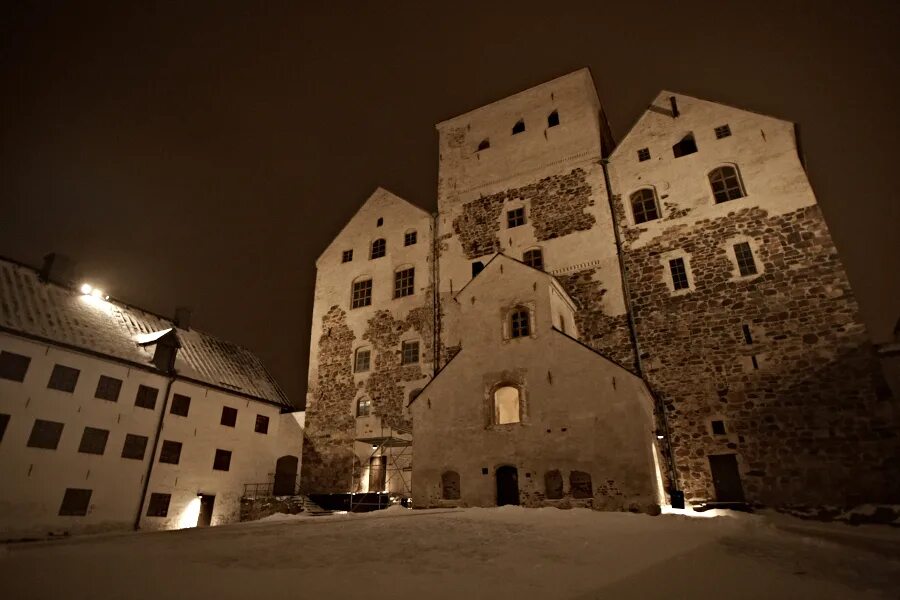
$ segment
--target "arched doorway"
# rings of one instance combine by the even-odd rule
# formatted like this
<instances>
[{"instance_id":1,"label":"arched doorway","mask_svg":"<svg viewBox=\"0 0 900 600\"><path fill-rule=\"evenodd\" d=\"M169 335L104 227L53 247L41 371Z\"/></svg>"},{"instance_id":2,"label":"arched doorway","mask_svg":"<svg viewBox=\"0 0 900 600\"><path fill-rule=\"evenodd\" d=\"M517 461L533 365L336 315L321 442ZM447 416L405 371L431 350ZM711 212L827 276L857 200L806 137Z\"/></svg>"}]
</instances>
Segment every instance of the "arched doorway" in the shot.
<instances>
[{"instance_id":1,"label":"arched doorway","mask_svg":"<svg viewBox=\"0 0 900 600\"><path fill-rule=\"evenodd\" d=\"M510 466L502 466L497 469L496 474L497 496L497 506L510 505L519 505L519 500L518 477L516 467Z\"/></svg>"},{"instance_id":2,"label":"arched doorway","mask_svg":"<svg viewBox=\"0 0 900 600\"><path fill-rule=\"evenodd\" d=\"M277 459L274 478L273 491L273 496L293 496L296 492L296 486L298 466L298 457L287 455Z\"/></svg>"}]
</instances>

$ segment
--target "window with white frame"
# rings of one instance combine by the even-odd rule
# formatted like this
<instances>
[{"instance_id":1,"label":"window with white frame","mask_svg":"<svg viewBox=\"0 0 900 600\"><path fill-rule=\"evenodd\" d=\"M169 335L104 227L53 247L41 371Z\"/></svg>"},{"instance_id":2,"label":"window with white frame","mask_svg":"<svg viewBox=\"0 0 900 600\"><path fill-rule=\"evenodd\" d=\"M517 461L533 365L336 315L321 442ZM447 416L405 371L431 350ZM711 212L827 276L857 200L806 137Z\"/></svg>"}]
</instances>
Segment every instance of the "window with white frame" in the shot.
<instances>
[{"instance_id":1,"label":"window with white frame","mask_svg":"<svg viewBox=\"0 0 900 600\"><path fill-rule=\"evenodd\" d=\"M741 198L746 196L737 168L733 166L722 166L710 172L708 177L716 203L721 203Z\"/></svg>"}]
</instances>

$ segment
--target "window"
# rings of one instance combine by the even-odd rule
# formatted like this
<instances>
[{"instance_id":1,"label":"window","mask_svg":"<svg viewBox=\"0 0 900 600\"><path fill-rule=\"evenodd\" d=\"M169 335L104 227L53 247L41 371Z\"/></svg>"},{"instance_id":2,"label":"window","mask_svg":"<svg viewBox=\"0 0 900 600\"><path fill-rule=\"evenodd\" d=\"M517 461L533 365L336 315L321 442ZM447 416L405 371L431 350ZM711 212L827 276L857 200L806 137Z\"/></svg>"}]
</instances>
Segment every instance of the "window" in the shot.
<instances>
[{"instance_id":1,"label":"window","mask_svg":"<svg viewBox=\"0 0 900 600\"><path fill-rule=\"evenodd\" d=\"M720 139L731 136L730 126L727 124L721 126L715 127L714 131L717 139Z\"/></svg>"},{"instance_id":2,"label":"window","mask_svg":"<svg viewBox=\"0 0 900 600\"><path fill-rule=\"evenodd\" d=\"M685 264L683 258L677 258L669 261L670 269L674 290L689 289L689 284Z\"/></svg>"},{"instance_id":3,"label":"window","mask_svg":"<svg viewBox=\"0 0 900 600\"><path fill-rule=\"evenodd\" d=\"M164 440L160 453L159 459L159 463L178 464L180 460L180 455L182 448L182 443L168 440Z\"/></svg>"},{"instance_id":4,"label":"window","mask_svg":"<svg viewBox=\"0 0 900 600\"><path fill-rule=\"evenodd\" d=\"M0 414L0 442L2 442L4 435L11 417L9 414Z\"/></svg>"},{"instance_id":5,"label":"window","mask_svg":"<svg viewBox=\"0 0 900 600\"><path fill-rule=\"evenodd\" d=\"M155 407L158 394L158 389L144 385L140 385L137 392L135 406L153 410Z\"/></svg>"},{"instance_id":6,"label":"window","mask_svg":"<svg viewBox=\"0 0 900 600\"><path fill-rule=\"evenodd\" d=\"M59 510L59 516L85 516L88 510L92 494L92 490L88 489L67 488Z\"/></svg>"},{"instance_id":7,"label":"window","mask_svg":"<svg viewBox=\"0 0 900 600\"><path fill-rule=\"evenodd\" d=\"M441 475L442 491L442 498L446 500L456 500L460 499L460 478L458 473L454 471L446 471Z\"/></svg>"},{"instance_id":8,"label":"window","mask_svg":"<svg viewBox=\"0 0 900 600\"><path fill-rule=\"evenodd\" d=\"M560 330L562 333L566 333L566 325L564 316L561 313L559 316Z\"/></svg>"},{"instance_id":9,"label":"window","mask_svg":"<svg viewBox=\"0 0 900 600\"><path fill-rule=\"evenodd\" d=\"M148 437L134 434L126 434L121 457L130 459L143 460L145 453L148 440Z\"/></svg>"},{"instance_id":10,"label":"window","mask_svg":"<svg viewBox=\"0 0 900 600\"><path fill-rule=\"evenodd\" d=\"M155 493L151 493L146 516L151 517L166 517L168 512L171 496L170 494Z\"/></svg>"},{"instance_id":11,"label":"window","mask_svg":"<svg viewBox=\"0 0 900 600\"><path fill-rule=\"evenodd\" d=\"M59 441L64 427L63 423L49 421L36 419L26 446L30 447L55 450L58 446Z\"/></svg>"},{"instance_id":12,"label":"window","mask_svg":"<svg viewBox=\"0 0 900 600\"><path fill-rule=\"evenodd\" d=\"M726 435L726 431L725 426L723 420L712 420L711 425L712 433L715 435Z\"/></svg>"},{"instance_id":13,"label":"window","mask_svg":"<svg viewBox=\"0 0 900 600\"><path fill-rule=\"evenodd\" d=\"M185 417L187 417L190 409L191 398L181 394L174 394L170 411L173 414Z\"/></svg>"},{"instance_id":14,"label":"window","mask_svg":"<svg viewBox=\"0 0 900 600\"><path fill-rule=\"evenodd\" d=\"M526 221L525 216L525 208L517 208L507 212L507 224L508 228L513 228L524 225Z\"/></svg>"},{"instance_id":15,"label":"window","mask_svg":"<svg viewBox=\"0 0 900 600\"><path fill-rule=\"evenodd\" d=\"M545 487L545 497L548 499L561 499L563 496L563 479L559 470L554 470L546 473L544 477Z\"/></svg>"},{"instance_id":16,"label":"window","mask_svg":"<svg viewBox=\"0 0 900 600\"><path fill-rule=\"evenodd\" d=\"M530 335L529 311L527 308L520 307L515 309L514 309L510 316L510 334L511 338L526 337Z\"/></svg>"},{"instance_id":17,"label":"window","mask_svg":"<svg viewBox=\"0 0 900 600\"><path fill-rule=\"evenodd\" d=\"M213 470L229 471L232 452L227 450L217 449L215 453L213 468Z\"/></svg>"},{"instance_id":18,"label":"window","mask_svg":"<svg viewBox=\"0 0 900 600\"><path fill-rule=\"evenodd\" d=\"M384 238L380 238L372 242L371 247L370 259L374 259L384 257L386 253L386 242Z\"/></svg>"},{"instance_id":19,"label":"window","mask_svg":"<svg viewBox=\"0 0 900 600\"><path fill-rule=\"evenodd\" d=\"M355 357L354 372L358 373L363 372L367 372L370 368L371 351L367 348L358 348Z\"/></svg>"},{"instance_id":20,"label":"window","mask_svg":"<svg viewBox=\"0 0 900 600\"><path fill-rule=\"evenodd\" d=\"M238 412L235 408L224 406L221 415L220 424L231 427L235 427Z\"/></svg>"},{"instance_id":21,"label":"window","mask_svg":"<svg viewBox=\"0 0 900 600\"><path fill-rule=\"evenodd\" d=\"M342 253L342 263L351 262L353 259L353 250L351 249L349 250L344 250Z\"/></svg>"},{"instance_id":22,"label":"window","mask_svg":"<svg viewBox=\"0 0 900 600\"><path fill-rule=\"evenodd\" d=\"M742 331L746 344L752 344L753 340L751 332L749 325L745 324L742 327Z\"/></svg>"},{"instance_id":23,"label":"window","mask_svg":"<svg viewBox=\"0 0 900 600\"><path fill-rule=\"evenodd\" d=\"M697 146L692 133L689 133L672 147L673 153L675 158L692 154L697 152Z\"/></svg>"},{"instance_id":24,"label":"window","mask_svg":"<svg viewBox=\"0 0 900 600\"><path fill-rule=\"evenodd\" d=\"M635 223L638 224L658 219L659 217L655 195L654 191L648 187L635 192L631 196L631 204Z\"/></svg>"},{"instance_id":25,"label":"window","mask_svg":"<svg viewBox=\"0 0 900 600\"><path fill-rule=\"evenodd\" d=\"M572 471L569 476L571 493L574 498L592 498L593 496L591 477L589 473L578 471Z\"/></svg>"},{"instance_id":26,"label":"window","mask_svg":"<svg viewBox=\"0 0 900 600\"><path fill-rule=\"evenodd\" d=\"M739 269L740 275L745 276L754 275L758 273L751 247L748 242L741 242L733 246Z\"/></svg>"},{"instance_id":27,"label":"window","mask_svg":"<svg viewBox=\"0 0 900 600\"><path fill-rule=\"evenodd\" d=\"M521 133L525 131L525 125L524 120L520 119L520 120L516 122L512 129L512 134L515 135Z\"/></svg>"},{"instance_id":28,"label":"window","mask_svg":"<svg viewBox=\"0 0 900 600\"><path fill-rule=\"evenodd\" d=\"M547 122L548 120L548 128L558 126L560 122L558 111L554 110L548 117Z\"/></svg>"},{"instance_id":29,"label":"window","mask_svg":"<svg viewBox=\"0 0 900 600\"><path fill-rule=\"evenodd\" d=\"M372 291L372 282L371 278L366 280L358 281L353 283L352 291L351 306L352 309L371 305Z\"/></svg>"},{"instance_id":30,"label":"window","mask_svg":"<svg viewBox=\"0 0 900 600\"><path fill-rule=\"evenodd\" d=\"M484 263L480 261L474 261L471 266L472 274L473 278L481 272L484 268Z\"/></svg>"},{"instance_id":31,"label":"window","mask_svg":"<svg viewBox=\"0 0 900 600\"><path fill-rule=\"evenodd\" d=\"M25 356L5 351L0 352L0 378L19 382L23 382L31 361L30 357Z\"/></svg>"},{"instance_id":32,"label":"window","mask_svg":"<svg viewBox=\"0 0 900 600\"><path fill-rule=\"evenodd\" d=\"M269 417L264 415L257 415L254 430L256 433L267 434L269 425Z\"/></svg>"},{"instance_id":33,"label":"window","mask_svg":"<svg viewBox=\"0 0 900 600\"><path fill-rule=\"evenodd\" d=\"M357 417L361 417L368 416L371 411L371 400L367 397L360 397L357 401Z\"/></svg>"},{"instance_id":34,"label":"window","mask_svg":"<svg viewBox=\"0 0 900 600\"><path fill-rule=\"evenodd\" d=\"M520 393L518 388L506 385L498 388L494 391L493 398L493 422L497 425L516 423L520 422Z\"/></svg>"},{"instance_id":35,"label":"window","mask_svg":"<svg viewBox=\"0 0 900 600\"><path fill-rule=\"evenodd\" d=\"M528 265L539 270L543 270L544 264L543 266L542 249L532 249L525 252L523 256L523 262Z\"/></svg>"},{"instance_id":36,"label":"window","mask_svg":"<svg viewBox=\"0 0 900 600\"><path fill-rule=\"evenodd\" d=\"M648 161L651 157L649 148L642 148L637 151L639 162Z\"/></svg>"},{"instance_id":37,"label":"window","mask_svg":"<svg viewBox=\"0 0 900 600\"><path fill-rule=\"evenodd\" d=\"M410 268L395 272L394 291L394 298L398 298L408 296L414 294L414 268Z\"/></svg>"},{"instance_id":38,"label":"window","mask_svg":"<svg viewBox=\"0 0 900 600\"><path fill-rule=\"evenodd\" d=\"M402 343L401 360L401 364L405 365L408 364L414 364L419 362L419 341L405 341Z\"/></svg>"},{"instance_id":39,"label":"window","mask_svg":"<svg viewBox=\"0 0 900 600\"><path fill-rule=\"evenodd\" d=\"M121 380L107 376L101 375L95 392L95 398L116 402L117 402L120 392L122 384Z\"/></svg>"},{"instance_id":40,"label":"window","mask_svg":"<svg viewBox=\"0 0 900 600\"><path fill-rule=\"evenodd\" d=\"M404 233L404 246L409 246L417 244L417 231L412 231Z\"/></svg>"},{"instance_id":41,"label":"window","mask_svg":"<svg viewBox=\"0 0 900 600\"><path fill-rule=\"evenodd\" d=\"M490 142L488 138L486 138L480 142L477 148L477 152L490 148Z\"/></svg>"},{"instance_id":42,"label":"window","mask_svg":"<svg viewBox=\"0 0 900 600\"><path fill-rule=\"evenodd\" d=\"M383 217L380 217L377 219L376 226L379 227L383 226L384 222L384 221Z\"/></svg>"},{"instance_id":43,"label":"window","mask_svg":"<svg viewBox=\"0 0 900 600\"><path fill-rule=\"evenodd\" d=\"M738 173L735 167L728 166L722 166L709 173L709 180L712 188L716 203L720 203L740 198L746 195L742 187Z\"/></svg>"},{"instance_id":44,"label":"window","mask_svg":"<svg viewBox=\"0 0 900 600\"><path fill-rule=\"evenodd\" d=\"M50 379L47 386L50 389L54 389L70 393L74 392L80 372L78 369L73 368L62 365L56 364L53 369Z\"/></svg>"},{"instance_id":45,"label":"window","mask_svg":"<svg viewBox=\"0 0 900 600\"><path fill-rule=\"evenodd\" d=\"M108 430L89 427L85 427L79 447L77 452L84 453L101 455L104 453L109 434Z\"/></svg>"}]
</instances>

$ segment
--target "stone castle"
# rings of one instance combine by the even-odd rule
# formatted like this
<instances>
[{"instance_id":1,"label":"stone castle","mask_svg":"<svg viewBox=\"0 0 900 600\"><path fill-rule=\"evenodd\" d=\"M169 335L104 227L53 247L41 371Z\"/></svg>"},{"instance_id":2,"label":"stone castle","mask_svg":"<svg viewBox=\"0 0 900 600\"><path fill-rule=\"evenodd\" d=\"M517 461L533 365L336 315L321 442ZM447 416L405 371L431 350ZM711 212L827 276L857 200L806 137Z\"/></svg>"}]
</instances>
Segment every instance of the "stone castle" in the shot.
<instances>
[{"instance_id":1,"label":"stone castle","mask_svg":"<svg viewBox=\"0 0 900 600\"><path fill-rule=\"evenodd\" d=\"M388 494L411 498L415 506L522 504L576 505L649 511L682 495L688 502L743 502L776 506L829 505L900 501L897 403L886 390L850 285L807 177L794 123L676 93L662 91L619 143L614 142L589 71L585 68L438 124L439 154L438 214L434 216L383 189L377 189L317 260L301 485L307 494Z\"/></svg>"}]
</instances>

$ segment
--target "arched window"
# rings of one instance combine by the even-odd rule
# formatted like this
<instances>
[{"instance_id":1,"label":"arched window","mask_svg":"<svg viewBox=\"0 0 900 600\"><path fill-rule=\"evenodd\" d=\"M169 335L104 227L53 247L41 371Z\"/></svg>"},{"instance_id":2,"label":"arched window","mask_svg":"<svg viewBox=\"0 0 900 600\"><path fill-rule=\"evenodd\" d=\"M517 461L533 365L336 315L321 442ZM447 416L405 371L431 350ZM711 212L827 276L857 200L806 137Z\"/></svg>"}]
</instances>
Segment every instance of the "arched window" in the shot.
<instances>
[{"instance_id":1,"label":"arched window","mask_svg":"<svg viewBox=\"0 0 900 600\"><path fill-rule=\"evenodd\" d=\"M513 423L517 423L521 421L520 410L520 392L518 388L508 385L497 387L493 394L493 423L497 425Z\"/></svg>"},{"instance_id":2,"label":"arched window","mask_svg":"<svg viewBox=\"0 0 900 600\"><path fill-rule=\"evenodd\" d=\"M548 117L548 128L558 126L560 122L558 111L554 110Z\"/></svg>"},{"instance_id":3,"label":"arched window","mask_svg":"<svg viewBox=\"0 0 900 600\"><path fill-rule=\"evenodd\" d=\"M525 131L525 124L523 119L518 120L512 129L512 134L515 135Z\"/></svg>"},{"instance_id":4,"label":"arched window","mask_svg":"<svg viewBox=\"0 0 900 600\"><path fill-rule=\"evenodd\" d=\"M458 473L454 471L446 471L441 475L442 491L442 498L446 500L456 500L460 499L460 478Z\"/></svg>"},{"instance_id":5,"label":"arched window","mask_svg":"<svg viewBox=\"0 0 900 600\"><path fill-rule=\"evenodd\" d=\"M356 416L361 417L368 416L371 412L372 404L371 399L366 396L362 396L357 399L356 412Z\"/></svg>"},{"instance_id":6,"label":"arched window","mask_svg":"<svg viewBox=\"0 0 900 600\"><path fill-rule=\"evenodd\" d=\"M523 262L528 265L539 270L543 270L544 266L543 262L542 251L539 247L535 249L530 249L523 254Z\"/></svg>"},{"instance_id":7,"label":"arched window","mask_svg":"<svg viewBox=\"0 0 900 600\"><path fill-rule=\"evenodd\" d=\"M592 498L593 496L591 477L589 473L578 471L572 471L570 474L570 485L571 493L574 498Z\"/></svg>"},{"instance_id":8,"label":"arched window","mask_svg":"<svg viewBox=\"0 0 900 600\"><path fill-rule=\"evenodd\" d=\"M563 479L559 470L554 470L546 473L544 478L545 482L545 497L548 499L561 499L563 496Z\"/></svg>"},{"instance_id":9,"label":"arched window","mask_svg":"<svg viewBox=\"0 0 900 600\"><path fill-rule=\"evenodd\" d=\"M635 223L637 224L658 219L659 217L656 199L654 191L649 188L644 188L633 193L630 198Z\"/></svg>"},{"instance_id":10,"label":"arched window","mask_svg":"<svg viewBox=\"0 0 900 600\"><path fill-rule=\"evenodd\" d=\"M486 138L480 142L477 149L479 152L486 149L490 148L490 143L489 138Z\"/></svg>"},{"instance_id":11,"label":"arched window","mask_svg":"<svg viewBox=\"0 0 900 600\"><path fill-rule=\"evenodd\" d=\"M386 252L386 242L384 238L380 238L373 241L371 245L370 259L374 259L385 256Z\"/></svg>"},{"instance_id":12,"label":"arched window","mask_svg":"<svg viewBox=\"0 0 900 600\"><path fill-rule=\"evenodd\" d=\"M709 173L709 180L712 188L716 203L720 203L740 198L746 195L743 189L738 172L736 167L728 166L723 166L714 170Z\"/></svg>"},{"instance_id":13,"label":"arched window","mask_svg":"<svg viewBox=\"0 0 900 600\"><path fill-rule=\"evenodd\" d=\"M510 314L510 338L526 337L530 335L530 316L528 308L524 307L516 307Z\"/></svg>"}]
</instances>

